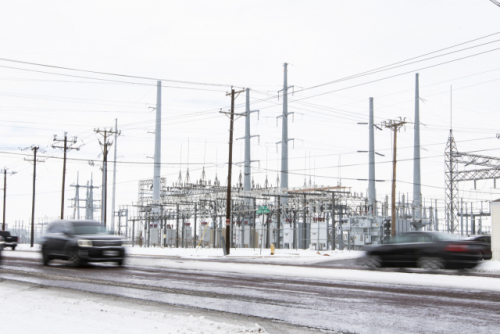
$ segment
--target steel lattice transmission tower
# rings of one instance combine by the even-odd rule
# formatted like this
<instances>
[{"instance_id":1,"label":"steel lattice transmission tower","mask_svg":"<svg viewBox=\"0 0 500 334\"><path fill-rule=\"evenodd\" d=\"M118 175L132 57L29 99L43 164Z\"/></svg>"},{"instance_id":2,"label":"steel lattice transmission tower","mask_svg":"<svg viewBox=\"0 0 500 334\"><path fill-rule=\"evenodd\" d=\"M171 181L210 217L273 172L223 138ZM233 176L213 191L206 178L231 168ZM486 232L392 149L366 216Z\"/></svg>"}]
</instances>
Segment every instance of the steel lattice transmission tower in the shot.
<instances>
[{"instance_id":1,"label":"steel lattice transmission tower","mask_svg":"<svg viewBox=\"0 0 500 334\"><path fill-rule=\"evenodd\" d=\"M458 226L458 219L457 215L458 209L458 182L457 178L458 174L458 170L457 149L452 130L450 130L450 134L448 140L445 151L445 166L446 170L445 172L446 210L447 231L453 233Z\"/></svg>"}]
</instances>

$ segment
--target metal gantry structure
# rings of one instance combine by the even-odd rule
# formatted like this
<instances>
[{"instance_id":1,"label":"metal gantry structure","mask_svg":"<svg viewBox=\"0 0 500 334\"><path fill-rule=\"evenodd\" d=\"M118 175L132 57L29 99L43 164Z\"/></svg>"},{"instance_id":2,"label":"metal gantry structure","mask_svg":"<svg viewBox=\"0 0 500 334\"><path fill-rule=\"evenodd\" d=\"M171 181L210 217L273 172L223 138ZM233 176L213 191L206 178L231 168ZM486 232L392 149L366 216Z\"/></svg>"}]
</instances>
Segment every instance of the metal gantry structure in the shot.
<instances>
[{"instance_id":1,"label":"metal gantry structure","mask_svg":"<svg viewBox=\"0 0 500 334\"><path fill-rule=\"evenodd\" d=\"M459 220L459 214L462 215L461 211L459 211L459 200L458 183L466 181L474 181L474 189L476 189L476 181L481 180L493 180L496 188L496 179L500 177L500 158L459 152L456 145L452 130L451 129L445 152L445 164L446 210L447 230L452 233L456 233L461 225L463 219ZM463 166L464 170L459 170L459 165ZM466 169L470 166L474 166L474 169Z\"/></svg>"},{"instance_id":2,"label":"metal gantry structure","mask_svg":"<svg viewBox=\"0 0 500 334\"><path fill-rule=\"evenodd\" d=\"M351 188L343 186L328 187L316 185L284 189L277 185L266 188L255 185L248 193L241 185L232 187L230 224L226 226L226 186L213 185L210 181L167 185L165 181L162 190L161 203L155 206L151 199L150 180L142 180L137 204L130 208L129 219L135 222L135 236L133 243L148 247L177 247L184 248L199 247L224 248L221 237L229 232L231 248L269 248L271 244L280 249L359 249L365 245L383 243L387 236L387 223L391 219L388 197L374 205L380 207L380 215L373 215L367 194L352 192ZM400 194L396 206L396 221L398 233L419 229L434 230L437 223L437 211L435 206L422 206L422 219L417 225L413 219L413 206L406 196ZM262 216L255 215L258 207L265 207L269 209L269 213ZM158 213L153 212L155 207L159 208ZM283 204L283 198L287 198L288 202Z\"/></svg>"}]
</instances>

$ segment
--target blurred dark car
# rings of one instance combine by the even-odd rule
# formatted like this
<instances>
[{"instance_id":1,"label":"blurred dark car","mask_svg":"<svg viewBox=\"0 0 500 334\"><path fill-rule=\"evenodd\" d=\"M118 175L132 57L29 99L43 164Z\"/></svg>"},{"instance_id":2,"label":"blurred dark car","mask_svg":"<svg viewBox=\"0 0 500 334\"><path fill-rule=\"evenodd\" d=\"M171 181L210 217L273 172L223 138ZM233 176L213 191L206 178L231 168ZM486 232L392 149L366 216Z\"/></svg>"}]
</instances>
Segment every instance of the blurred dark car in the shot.
<instances>
[{"instance_id":1,"label":"blurred dark car","mask_svg":"<svg viewBox=\"0 0 500 334\"><path fill-rule=\"evenodd\" d=\"M475 243L475 247L478 254L482 259L488 260L492 258L491 243L491 236L485 235L476 235L478 236L473 236L465 238L465 240L474 242Z\"/></svg>"},{"instance_id":2,"label":"blurred dark car","mask_svg":"<svg viewBox=\"0 0 500 334\"><path fill-rule=\"evenodd\" d=\"M69 220L61 220L51 223L48 227L46 233L42 238L41 243L41 250L44 265L48 265L52 259L56 259L69 260L73 266L77 267L85 263L92 262L114 262L121 266L125 258L125 250L122 244L122 238L117 236L111 235L100 223L95 221Z\"/></svg>"},{"instance_id":3,"label":"blurred dark car","mask_svg":"<svg viewBox=\"0 0 500 334\"><path fill-rule=\"evenodd\" d=\"M458 239L454 235L436 232L407 232L390 239L388 243L379 245L370 246L365 248L366 256L362 258L363 264L369 267L374 268L389 266L396 267L417 267L425 269L461 269L472 268L477 265L481 259L477 251L476 246L474 241L462 240Z\"/></svg>"}]
</instances>

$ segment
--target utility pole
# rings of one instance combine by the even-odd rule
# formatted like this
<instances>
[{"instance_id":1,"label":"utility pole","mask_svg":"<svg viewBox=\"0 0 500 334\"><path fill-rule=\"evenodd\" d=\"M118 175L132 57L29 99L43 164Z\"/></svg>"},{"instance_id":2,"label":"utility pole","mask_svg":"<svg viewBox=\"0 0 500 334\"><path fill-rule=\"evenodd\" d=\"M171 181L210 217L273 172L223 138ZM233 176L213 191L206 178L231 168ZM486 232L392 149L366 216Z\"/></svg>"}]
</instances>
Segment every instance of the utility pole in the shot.
<instances>
[{"instance_id":1,"label":"utility pole","mask_svg":"<svg viewBox=\"0 0 500 334\"><path fill-rule=\"evenodd\" d=\"M155 128L154 135L155 133L155 144L154 163L153 186L152 203L153 217L161 217L161 206L160 208L161 200L161 134L161 112L162 114L161 105L162 107L161 98L161 91L162 85L161 81L157 81L157 95ZM157 225L157 220L154 220L153 226Z\"/></svg>"},{"instance_id":2,"label":"utility pole","mask_svg":"<svg viewBox=\"0 0 500 334\"><path fill-rule=\"evenodd\" d=\"M419 103L420 99L419 94L419 75L420 74L416 73L415 90L415 103L414 136L414 160L413 183L413 220L421 222L422 220L422 211L421 188L421 169L420 146L420 126Z\"/></svg>"},{"instance_id":3,"label":"utility pole","mask_svg":"<svg viewBox=\"0 0 500 334\"><path fill-rule=\"evenodd\" d=\"M53 141L56 142L64 142L64 146L60 146L52 145L52 148L59 148L63 149L64 154L63 163L62 183L61 212L61 219L64 219L64 208L65 188L65 184L66 162L66 156L67 150L79 150L79 148L75 147L71 147L71 145L76 143L77 141L77 137L74 137L70 139L69 147L68 144L67 132L65 132L64 135L64 139L58 139L56 135L54 135L54 137Z\"/></svg>"},{"instance_id":4,"label":"utility pole","mask_svg":"<svg viewBox=\"0 0 500 334\"><path fill-rule=\"evenodd\" d=\"M106 227L106 210L107 204L106 200L107 196L107 161L108 147L112 145L112 142L108 140L109 136L110 136L116 133L120 134L120 131L113 131L113 129L108 129L110 130L105 129L101 130L102 129L94 129L94 133L95 132L103 137L103 141L99 140L99 144L101 145L103 153L103 163L102 187L101 210L101 221L104 227Z\"/></svg>"},{"instance_id":5,"label":"utility pole","mask_svg":"<svg viewBox=\"0 0 500 334\"><path fill-rule=\"evenodd\" d=\"M247 192L251 191L251 163L259 160L251 160L250 140L254 137L261 137L258 135L250 135L250 114L255 112L259 112L259 110L250 110L250 89L246 87L246 108L245 131L245 137L235 139L237 140L241 139L245 139L245 143L244 154L245 158L244 163L244 191ZM247 205L250 205L251 199L249 196L246 200Z\"/></svg>"},{"instance_id":6,"label":"utility pole","mask_svg":"<svg viewBox=\"0 0 500 334\"><path fill-rule=\"evenodd\" d=\"M114 214L115 210L115 202L116 182L116 173L117 153L117 138L120 133L118 132L117 125L117 119L115 119L115 137L114 144L115 142L114 151L113 174L113 183L112 204L112 211ZM112 217L112 221L111 223L112 227L112 231L114 231L114 225L115 227L114 220L115 216L113 213Z\"/></svg>"},{"instance_id":7,"label":"utility pole","mask_svg":"<svg viewBox=\"0 0 500 334\"><path fill-rule=\"evenodd\" d=\"M7 186L6 177L8 173L7 172L7 168L5 168L3 169L4 177L4 186L3 191L4 189L3 206L3 218L2 227L2 231L5 231L6 217L6 192ZM10 175L17 174L14 171L9 173Z\"/></svg>"},{"instance_id":8,"label":"utility pole","mask_svg":"<svg viewBox=\"0 0 500 334\"><path fill-rule=\"evenodd\" d=\"M226 96L231 96L231 104L230 117L229 150L228 173L227 195L226 202L226 234L225 239L226 255L230 255L230 237L231 215L231 185L232 163L232 154L233 138L234 116L234 108L235 94L239 94L245 90L241 90L237 92L232 88L231 93L227 93ZM247 114L236 114L242 116L247 116ZM221 112L222 113L229 114L226 112Z\"/></svg>"},{"instance_id":9,"label":"utility pole","mask_svg":"<svg viewBox=\"0 0 500 334\"><path fill-rule=\"evenodd\" d=\"M281 153L281 180L280 189L288 189L288 142L295 139L288 139L288 116L294 113L288 113L288 89L289 89L295 86L288 86L287 81L287 63L284 63L284 79L283 90L281 90L283 93L283 110L282 115L277 117L278 118L282 117L282 138L281 142L277 142L277 144L281 143L282 147ZM284 196L283 204L288 204L288 198Z\"/></svg>"},{"instance_id":10,"label":"utility pole","mask_svg":"<svg viewBox=\"0 0 500 334\"><path fill-rule=\"evenodd\" d=\"M33 162L34 169L33 170L33 188L32 205L32 209L31 228L30 247L33 247L34 241L34 226L35 206L35 200L36 170L36 163L39 162L44 162L44 160L37 160L36 156L39 149L39 147L37 146L32 146L31 148L33 151L34 155L33 160L25 159L27 161Z\"/></svg>"},{"instance_id":11,"label":"utility pole","mask_svg":"<svg viewBox=\"0 0 500 334\"><path fill-rule=\"evenodd\" d=\"M397 133L400 129L403 126L407 123L405 120L400 118L399 120L391 120L383 122L382 125L387 128L391 129L394 133L393 161L393 168L392 191L391 216L391 237L394 237L396 234L396 209L395 205L396 189L396 164L397 158L396 160L397 150Z\"/></svg>"}]
</instances>

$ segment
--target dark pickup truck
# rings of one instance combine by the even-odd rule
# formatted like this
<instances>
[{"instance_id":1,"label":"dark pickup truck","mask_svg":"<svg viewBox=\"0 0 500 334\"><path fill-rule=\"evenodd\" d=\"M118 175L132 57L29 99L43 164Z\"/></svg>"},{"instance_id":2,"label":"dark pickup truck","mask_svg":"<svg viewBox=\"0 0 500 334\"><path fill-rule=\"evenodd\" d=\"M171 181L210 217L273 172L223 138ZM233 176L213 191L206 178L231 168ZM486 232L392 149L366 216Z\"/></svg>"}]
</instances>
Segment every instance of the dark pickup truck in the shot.
<instances>
[{"instance_id":1,"label":"dark pickup truck","mask_svg":"<svg viewBox=\"0 0 500 334\"><path fill-rule=\"evenodd\" d=\"M4 247L11 247L12 251L13 249L14 251L17 246L18 242L18 237L16 236L11 236L10 232L8 231L0 231L0 236L2 236L4 240Z\"/></svg>"}]
</instances>

